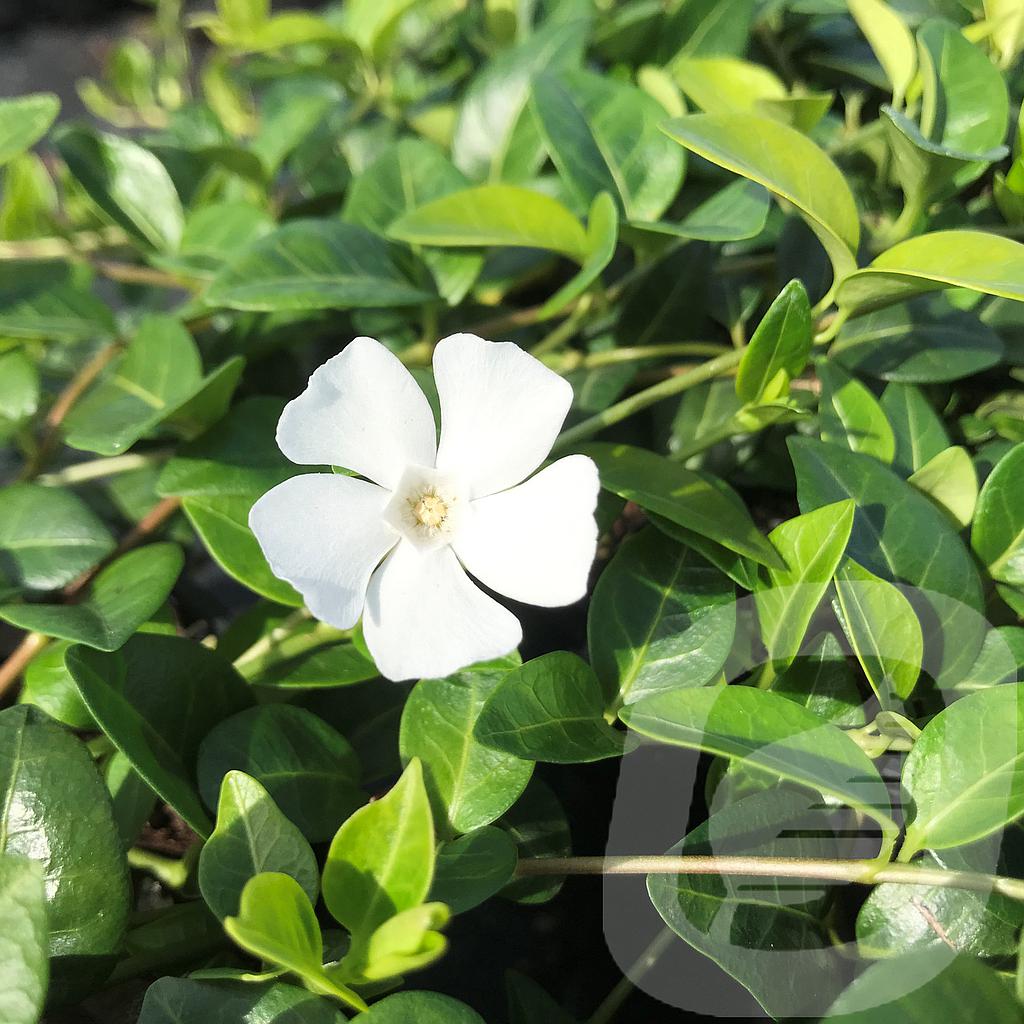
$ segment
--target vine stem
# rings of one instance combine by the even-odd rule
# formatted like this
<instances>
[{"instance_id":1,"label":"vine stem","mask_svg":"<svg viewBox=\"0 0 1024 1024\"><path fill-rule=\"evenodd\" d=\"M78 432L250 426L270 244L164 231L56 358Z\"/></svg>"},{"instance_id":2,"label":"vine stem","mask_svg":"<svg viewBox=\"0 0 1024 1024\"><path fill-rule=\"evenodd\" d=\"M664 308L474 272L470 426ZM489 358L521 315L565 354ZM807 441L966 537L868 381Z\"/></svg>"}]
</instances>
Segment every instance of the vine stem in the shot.
<instances>
[{"instance_id":1,"label":"vine stem","mask_svg":"<svg viewBox=\"0 0 1024 1024\"><path fill-rule=\"evenodd\" d=\"M743 350L730 350L698 366L639 391L576 425L563 433L555 444L553 451L562 452L603 429L625 419L665 398L681 393L703 382L728 373L738 365L743 355Z\"/></svg>"},{"instance_id":2,"label":"vine stem","mask_svg":"<svg viewBox=\"0 0 1024 1024\"><path fill-rule=\"evenodd\" d=\"M588 1024L610 1024L628 997L635 989L637 984L654 966L662 954L675 939L675 934L666 927L653 940L604 999L589 1019Z\"/></svg>"},{"instance_id":3,"label":"vine stem","mask_svg":"<svg viewBox=\"0 0 1024 1024\"><path fill-rule=\"evenodd\" d=\"M520 860L516 871L517 877L564 875L602 875L690 874L727 875L773 878L798 878L872 885L885 882L961 889L985 893L997 892L1012 899L1024 901L1024 880L970 871L954 871L874 860L841 860L738 856L663 856L593 856L554 858L531 858Z\"/></svg>"}]
</instances>

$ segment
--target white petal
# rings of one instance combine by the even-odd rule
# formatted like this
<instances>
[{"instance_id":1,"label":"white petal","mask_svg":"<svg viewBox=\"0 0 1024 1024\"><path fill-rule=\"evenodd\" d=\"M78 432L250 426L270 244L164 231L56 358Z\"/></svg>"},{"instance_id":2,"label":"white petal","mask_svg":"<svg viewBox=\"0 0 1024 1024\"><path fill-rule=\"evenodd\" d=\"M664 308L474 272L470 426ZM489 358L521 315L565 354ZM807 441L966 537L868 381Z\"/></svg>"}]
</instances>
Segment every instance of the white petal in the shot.
<instances>
[{"instance_id":1,"label":"white petal","mask_svg":"<svg viewBox=\"0 0 1024 1024\"><path fill-rule=\"evenodd\" d=\"M555 441L572 401L572 385L513 343L493 343L470 334L457 334L441 340L434 351L433 366L441 406L441 435L436 468L462 475L468 484L471 498L499 492L522 481L542 463Z\"/></svg>"},{"instance_id":2,"label":"white petal","mask_svg":"<svg viewBox=\"0 0 1024 1024\"><path fill-rule=\"evenodd\" d=\"M453 545L465 568L492 590L519 601L547 607L571 604L586 594L589 573L595 554L598 533L594 513L599 488L597 468L591 458L576 454L557 461L520 486L470 503L470 512Z\"/></svg>"},{"instance_id":3,"label":"white petal","mask_svg":"<svg viewBox=\"0 0 1024 1024\"><path fill-rule=\"evenodd\" d=\"M290 478L263 495L252 507L248 521L275 575L295 586L316 618L343 630L354 626L363 610L369 577L386 553L397 543L398 536L381 518L390 493L374 484L348 477L328 474L310 474Z\"/></svg>"},{"instance_id":4,"label":"white petal","mask_svg":"<svg viewBox=\"0 0 1024 1024\"><path fill-rule=\"evenodd\" d=\"M450 547L421 552L403 540L371 578L363 622L364 637L382 675L393 680L443 677L473 663L505 655L518 646L522 636L519 620L470 581Z\"/></svg>"},{"instance_id":5,"label":"white petal","mask_svg":"<svg viewBox=\"0 0 1024 1024\"><path fill-rule=\"evenodd\" d=\"M410 373L392 353L373 338L359 337L350 342L340 354L331 358L312 374L306 390L286 406L277 427L277 442L282 452L293 462L306 465L333 465L351 469L393 490L407 465L433 466L436 447L436 429L429 403Z\"/></svg>"}]
</instances>

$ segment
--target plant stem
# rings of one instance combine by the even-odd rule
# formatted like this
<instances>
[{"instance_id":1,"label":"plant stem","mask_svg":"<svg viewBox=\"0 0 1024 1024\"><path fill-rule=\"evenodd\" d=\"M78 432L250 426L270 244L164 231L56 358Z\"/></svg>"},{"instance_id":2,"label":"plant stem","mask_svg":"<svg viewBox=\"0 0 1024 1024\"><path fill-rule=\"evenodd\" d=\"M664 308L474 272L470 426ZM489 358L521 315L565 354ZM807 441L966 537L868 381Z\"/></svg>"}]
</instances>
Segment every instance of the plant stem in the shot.
<instances>
[{"instance_id":1,"label":"plant stem","mask_svg":"<svg viewBox=\"0 0 1024 1024\"><path fill-rule=\"evenodd\" d=\"M313 618L310 612L306 607L301 607L289 615L276 627L272 629L239 655L233 663L237 670L271 652L273 648L289 637L296 628Z\"/></svg>"},{"instance_id":2,"label":"plant stem","mask_svg":"<svg viewBox=\"0 0 1024 1024\"><path fill-rule=\"evenodd\" d=\"M666 927L654 939L605 998L590 1017L588 1024L610 1024L630 994L634 991L637 984L654 966L662 954L675 938L675 934Z\"/></svg>"},{"instance_id":3,"label":"plant stem","mask_svg":"<svg viewBox=\"0 0 1024 1024\"><path fill-rule=\"evenodd\" d=\"M161 449L143 454L131 453L110 457L104 457L81 462L51 473L43 474L36 478L36 482L45 486L55 486L70 485L107 477L157 464L166 460L173 454L173 449Z\"/></svg>"},{"instance_id":4,"label":"plant stem","mask_svg":"<svg viewBox=\"0 0 1024 1024\"><path fill-rule=\"evenodd\" d=\"M553 451L561 453L603 429L625 419L665 398L679 394L699 384L729 372L739 364L743 354L742 350L730 350L694 368L644 389L626 398L564 432L556 442Z\"/></svg>"},{"instance_id":5,"label":"plant stem","mask_svg":"<svg viewBox=\"0 0 1024 1024\"><path fill-rule=\"evenodd\" d=\"M884 862L879 860L808 859L747 856L632 856L544 858L521 859L516 871L517 877L560 875L698 874L747 876L771 878L798 878L871 885L884 882L945 887L985 893L997 892L1012 899L1024 901L1024 880L976 872L947 870Z\"/></svg>"},{"instance_id":6,"label":"plant stem","mask_svg":"<svg viewBox=\"0 0 1024 1024\"><path fill-rule=\"evenodd\" d=\"M586 354L575 350L541 359L558 372L563 373L578 369L591 369L642 360L673 358L683 356L701 356L712 357L730 351L728 347L715 342L694 341L659 345L651 345L611 349Z\"/></svg>"}]
</instances>

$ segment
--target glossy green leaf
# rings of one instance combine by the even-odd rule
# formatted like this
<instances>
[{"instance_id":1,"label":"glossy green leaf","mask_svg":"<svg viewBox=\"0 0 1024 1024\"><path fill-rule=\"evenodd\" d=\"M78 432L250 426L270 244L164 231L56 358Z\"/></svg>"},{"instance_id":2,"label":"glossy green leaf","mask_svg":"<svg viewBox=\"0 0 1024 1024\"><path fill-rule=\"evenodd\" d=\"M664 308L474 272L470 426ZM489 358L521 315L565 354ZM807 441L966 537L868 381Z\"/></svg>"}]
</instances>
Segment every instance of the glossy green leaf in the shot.
<instances>
[{"instance_id":1,"label":"glossy green leaf","mask_svg":"<svg viewBox=\"0 0 1024 1024\"><path fill-rule=\"evenodd\" d=\"M16 626L105 651L114 651L123 645L142 623L148 620L166 600L185 563L181 549L175 544L164 542L149 545L123 555L100 572L89 586L86 597L75 604L11 604L0 606L0 618Z\"/></svg>"},{"instance_id":2,"label":"glossy green leaf","mask_svg":"<svg viewBox=\"0 0 1024 1024\"><path fill-rule=\"evenodd\" d=\"M920 848L939 850L963 845L987 836L1024 814L1024 750L1021 740L1024 718L1024 684L1005 684L977 691L955 701L929 721L905 761L901 781L910 803L911 814L900 858L907 861Z\"/></svg>"},{"instance_id":3,"label":"glossy green leaf","mask_svg":"<svg viewBox=\"0 0 1024 1024\"><path fill-rule=\"evenodd\" d=\"M496 820L515 802L527 784L533 771L533 762L486 745L474 735L474 728L487 701L508 674L504 668L483 668L463 672L444 679L423 680L414 687L403 710L400 737L400 750L404 763L416 758L422 765L424 780L439 829L457 834L471 831Z\"/></svg>"},{"instance_id":4,"label":"glossy green leaf","mask_svg":"<svg viewBox=\"0 0 1024 1024\"><path fill-rule=\"evenodd\" d=\"M926 651L931 651L930 674L943 681L960 677L974 660L982 642L983 623L978 613L982 607L981 586L973 560L946 516L921 494L872 457L851 452L807 438L791 438L789 445L796 473L800 508L805 511L851 497L857 506L847 552L848 556L879 577L921 589L921 597L934 611L923 624Z\"/></svg>"},{"instance_id":5,"label":"glossy green leaf","mask_svg":"<svg viewBox=\"0 0 1024 1024\"><path fill-rule=\"evenodd\" d=\"M660 104L637 87L588 71L569 71L560 76L542 74L533 82L530 102L554 164L580 207L588 207L601 191L613 195L626 219L657 220L676 195L683 178L684 156L657 128L666 114Z\"/></svg>"},{"instance_id":6,"label":"glossy green leaf","mask_svg":"<svg viewBox=\"0 0 1024 1024\"><path fill-rule=\"evenodd\" d=\"M711 115L699 114L673 120L663 129L674 139L698 155L759 184L796 207L824 246L833 265L836 281L841 280L856 269L855 255L860 235L859 220L852 193L840 171L816 144L796 130L771 119L748 114Z\"/></svg>"},{"instance_id":7,"label":"glossy green leaf","mask_svg":"<svg viewBox=\"0 0 1024 1024\"><path fill-rule=\"evenodd\" d=\"M64 660L67 651L71 644L65 640L49 643L27 667L24 674L22 689L18 697L19 702L31 704L39 708L52 718L70 728L83 730L96 728L95 722L81 698L73 678L65 667Z\"/></svg>"},{"instance_id":8,"label":"glossy green leaf","mask_svg":"<svg viewBox=\"0 0 1024 1024\"><path fill-rule=\"evenodd\" d=\"M101 211L144 247L160 251L176 250L181 238L184 220L180 199L166 168L153 153L127 138L73 126L62 129L56 138L58 150L74 177Z\"/></svg>"},{"instance_id":9,"label":"glossy green leaf","mask_svg":"<svg viewBox=\"0 0 1024 1024\"><path fill-rule=\"evenodd\" d=\"M786 569L762 569L753 594L763 639L775 671L785 670L800 652L810 623L845 552L853 524L854 502L845 500L816 509L782 523L768 537L786 564Z\"/></svg>"},{"instance_id":10,"label":"glossy green leaf","mask_svg":"<svg viewBox=\"0 0 1024 1024\"><path fill-rule=\"evenodd\" d=\"M419 905L427 897L433 876L435 857L434 826L420 762L414 758L408 765L400 779L385 796L358 810L340 827L331 844L322 879L323 899L332 916L352 934L354 943L364 943L378 927L395 914Z\"/></svg>"},{"instance_id":11,"label":"glossy green leaf","mask_svg":"<svg viewBox=\"0 0 1024 1024\"><path fill-rule=\"evenodd\" d=\"M559 651L538 658L508 672L489 696L474 725L473 736L486 746L527 760L572 763L587 762L622 755L624 734L611 728L603 717L604 701L601 686L592 668L575 655Z\"/></svg>"},{"instance_id":12,"label":"glossy green leaf","mask_svg":"<svg viewBox=\"0 0 1024 1024\"><path fill-rule=\"evenodd\" d=\"M309 652L286 657L257 672L252 680L257 686L286 690L304 690L347 686L378 677L379 673L374 663L353 643L343 642L318 647ZM247 666L245 670L247 675L251 675Z\"/></svg>"},{"instance_id":13,"label":"glossy green leaf","mask_svg":"<svg viewBox=\"0 0 1024 1024\"><path fill-rule=\"evenodd\" d=\"M717 488L700 475L652 452L626 445L594 443L578 449L594 459L598 466L602 486L614 493L761 564L781 566L778 555L753 523L742 504Z\"/></svg>"},{"instance_id":14,"label":"glossy green leaf","mask_svg":"<svg viewBox=\"0 0 1024 1024\"><path fill-rule=\"evenodd\" d=\"M818 366L818 376L822 384L819 412L821 440L875 457L883 463L891 463L895 454L896 445L894 433L878 401L866 386L832 363L824 362Z\"/></svg>"},{"instance_id":15,"label":"glossy green leaf","mask_svg":"<svg viewBox=\"0 0 1024 1024\"><path fill-rule=\"evenodd\" d=\"M759 235L764 228L770 207L770 196L763 187L750 180L740 179L728 184L676 222L664 220L649 222L634 221L629 225L632 229L690 239L720 242L748 239Z\"/></svg>"},{"instance_id":16,"label":"glossy green leaf","mask_svg":"<svg viewBox=\"0 0 1024 1024\"><path fill-rule=\"evenodd\" d=\"M41 1016L49 978L45 881L43 867L39 862L18 856L3 854L0 858L0 916L5 924L3 937L0 941L0 982L0 1014L7 1024L36 1024Z\"/></svg>"},{"instance_id":17,"label":"glossy green leaf","mask_svg":"<svg viewBox=\"0 0 1024 1024\"><path fill-rule=\"evenodd\" d=\"M850 12L871 46L889 81L892 91L894 105L899 109L917 70L917 51L914 38L900 14L882 0L848 0Z\"/></svg>"},{"instance_id":18,"label":"glossy green leaf","mask_svg":"<svg viewBox=\"0 0 1024 1024\"><path fill-rule=\"evenodd\" d=\"M398 913L379 926L368 939L364 950L355 950L338 971L350 971L356 980L374 982L399 977L411 971L423 969L444 954L447 948L447 940L439 931L450 919L450 910L442 903L424 903Z\"/></svg>"},{"instance_id":19,"label":"glossy green leaf","mask_svg":"<svg viewBox=\"0 0 1024 1024\"><path fill-rule=\"evenodd\" d=\"M747 767L769 773L831 796L871 817L880 826L884 841L891 842L899 831L890 816L890 803L884 784L868 756L840 729L821 720L812 712L772 692L735 685L687 689L653 695L620 710L620 717L630 728L651 739L743 761Z\"/></svg>"},{"instance_id":20,"label":"glossy green leaf","mask_svg":"<svg viewBox=\"0 0 1024 1024\"><path fill-rule=\"evenodd\" d=\"M836 725L862 727L866 721L863 698L858 687L858 676L846 657L846 653L834 635L827 633L817 637L789 667L772 681L771 691L802 705L822 719Z\"/></svg>"},{"instance_id":21,"label":"glossy green leaf","mask_svg":"<svg viewBox=\"0 0 1024 1024\"><path fill-rule=\"evenodd\" d=\"M920 389L911 385L893 382L886 387L880 399L882 409L893 430L896 444L893 466L901 475L907 476L921 468L950 445L950 438L942 421Z\"/></svg>"},{"instance_id":22,"label":"glossy green leaf","mask_svg":"<svg viewBox=\"0 0 1024 1024\"><path fill-rule=\"evenodd\" d=\"M102 522L88 506L69 490L24 483L11 485L0 490L0 595L7 595L25 588L43 591L56 589L70 582L91 568L114 550L114 539Z\"/></svg>"},{"instance_id":23,"label":"glossy green leaf","mask_svg":"<svg viewBox=\"0 0 1024 1024\"><path fill-rule=\"evenodd\" d=\"M313 851L299 829L287 819L259 781L240 771L231 771L223 778L217 810L216 828L202 849L199 861L198 880L203 897L212 911L221 919L238 913L242 890L249 879L265 871L287 874L297 881L312 903L316 901L319 889L319 870Z\"/></svg>"},{"instance_id":24,"label":"glossy green leaf","mask_svg":"<svg viewBox=\"0 0 1024 1024\"><path fill-rule=\"evenodd\" d=\"M127 867L105 788L85 745L36 709L20 705L0 713L0 854L27 856L41 864L46 888L46 921L51 974L50 999L78 998L107 976L121 947L129 909L129 888ZM31 897L31 884L27 879L22 897ZM13 922L6 918L5 936Z\"/></svg>"},{"instance_id":25,"label":"glossy green leaf","mask_svg":"<svg viewBox=\"0 0 1024 1024\"><path fill-rule=\"evenodd\" d=\"M586 231L578 219L556 199L520 186L497 184L479 186L452 193L424 204L398 218L389 229L390 236L407 242L425 245L460 247L511 246L547 249L581 262L586 258L589 249Z\"/></svg>"},{"instance_id":26,"label":"glossy green leaf","mask_svg":"<svg viewBox=\"0 0 1024 1024\"><path fill-rule=\"evenodd\" d=\"M807 293L800 281L794 280L785 286L771 305L752 336L738 368L735 387L738 397L745 402L757 402L763 399L771 400L787 393L789 382L803 371L811 351L813 327Z\"/></svg>"},{"instance_id":27,"label":"glossy green leaf","mask_svg":"<svg viewBox=\"0 0 1024 1024\"><path fill-rule=\"evenodd\" d=\"M962 692L986 688L1008 682L1024 681L1024 627L1014 626L1002 626L988 630L978 658L968 672L955 685L955 691Z\"/></svg>"},{"instance_id":28,"label":"glossy green leaf","mask_svg":"<svg viewBox=\"0 0 1024 1024\"><path fill-rule=\"evenodd\" d=\"M765 99L783 100L787 94L785 84L771 70L761 65L735 57L719 56L715 57L687 57L673 61L672 74L686 96L704 112L710 114L752 113L758 110L760 102Z\"/></svg>"},{"instance_id":29,"label":"glossy green leaf","mask_svg":"<svg viewBox=\"0 0 1024 1024\"><path fill-rule=\"evenodd\" d=\"M517 862L516 846L508 832L494 826L485 826L449 842L443 843L438 847L434 876L430 890L430 899L448 905L455 914L473 909L499 892L512 878Z\"/></svg>"},{"instance_id":30,"label":"glossy green leaf","mask_svg":"<svg viewBox=\"0 0 1024 1024\"><path fill-rule=\"evenodd\" d=\"M891 706L896 699L905 700L912 692L919 676L923 657L923 638L921 625L910 601L897 586L876 576L853 561L848 560L836 571L836 589L840 619L854 652L883 708Z\"/></svg>"},{"instance_id":31,"label":"glossy green leaf","mask_svg":"<svg viewBox=\"0 0 1024 1024\"><path fill-rule=\"evenodd\" d=\"M953 286L1024 302L1024 245L1011 239L975 230L948 230L924 234L900 243L882 253L869 266L851 274L841 284L837 297L840 307L849 313L866 312L908 299L921 293Z\"/></svg>"},{"instance_id":32,"label":"glossy green leaf","mask_svg":"<svg viewBox=\"0 0 1024 1024\"><path fill-rule=\"evenodd\" d=\"M375 1003L364 1017L364 1024L484 1024L483 1019L468 1006L448 996L428 991L405 991L390 995Z\"/></svg>"},{"instance_id":33,"label":"glossy green leaf","mask_svg":"<svg viewBox=\"0 0 1024 1024\"><path fill-rule=\"evenodd\" d=\"M676 935L711 959L744 986L775 1019L803 1016L837 993L842 975L822 918L829 891L822 883L720 875L648 875L647 888L654 907ZM810 795L778 788L755 794L713 810L711 816L668 852L672 854L713 856L725 854L776 857L828 858L836 856L836 840ZM779 969L779 946L788 954L799 958L800 970ZM816 979L810 991L806 978Z\"/></svg>"},{"instance_id":34,"label":"glossy green leaf","mask_svg":"<svg viewBox=\"0 0 1024 1024\"><path fill-rule=\"evenodd\" d=\"M44 136L56 118L60 107L58 96L48 93L37 93L0 101L0 167L28 149Z\"/></svg>"},{"instance_id":35,"label":"glossy green leaf","mask_svg":"<svg viewBox=\"0 0 1024 1024\"><path fill-rule=\"evenodd\" d=\"M235 309L277 312L414 305L434 299L433 294L409 281L398 267L386 242L363 227L340 221L318 220L293 220L253 243L220 271L210 285L204 298L209 305Z\"/></svg>"},{"instance_id":36,"label":"glossy green leaf","mask_svg":"<svg viewBox=\"0 0 1024 1024\"><path fill-rule=\"evenodd\" d=\"M246 684L220 655L190 640L171 636L137 634L115 653L105 654L79 645L69 650L66 661L89 711L111 741L127 757L140 776L201 835L209 835L211 825L197 793L194 766L199 744L216 723L252 703Z\"/></svg>"},{"instance_id":37,"label":"glossy green leaf","mask_svg":"<svg viewBox=\"0 0 1024 1024\"><path fill-rule=\"evenodd\" d=\"M119 454L163 423L172 431L196 434L225 412L244 364L237 358L204 378L198 348L182 324L174 318L158 314L150 314L142 320L136 334L123 356L113 363L107 375L76 404L65 421L65 442L72 447L105 455ZM205 415L197 419L195 415L202 400Z\"/></svg>"},{"instance_id":38,"label":"glossy green leaf","mask_svg":"<svg viewBox=\"0 0 1024 1024\"><path fill-rule=\"evenodd\" d=\"M957 528L963 528L969 525L974 515L979 490L976 470L967 450L958 445L943 450L910 476L908 482L931 499L948 514Z\"/></svg>"},{"instance_id":39,"label":"glossy green leaf","mask_svg":"<svg viewBox=\"0 0 1024 1024\"><path fill-rule=\"evenodd\" d=\"M609 706L635 702L645 696L686 686L704 686L720 672L731 650L736 622L735 591L730 580L691 549L680 545L658 531L648 528L625 541L598 581L589 610L588 629L590 657Z\"/></svg>"},{"instance_id":40,"label":"glossy green leaf","mask_svg":"<svg viewBox=\"0 0 1024 1024\"><path fill-rule=\"evenodd\" d=\"M69 344L112 337L116 330L113 314L107 305L94 296L91 290L92 274L88 267L61 262L4 261L4 273L0 281L0 330L13 337L61 342Z\"/></svg>"},{"instance_id":41,"label":"glossy green leaf","mask_svg":"<svg viewBox=\"0 0 1024 1024\"><path fill-rule=\"evenodd\" d=\"M198 752L197 772L200 792L207 806L216 807L224 779L234 770L245 772L263 786L282 813L311 841L318 842L330 839L342 821L366 800L357 786L359 765L350 745L341 734L312 712L286 704L268 704L246 709L220 722L204 738Z\"/></svg>"},{"instance_id":42,"label":"glossy green leaf","mask_svg":"<svg viewBox=\"0 0 1024 1024\"><path fill-rule=\"evenodd\" d=\"M1018 444L1001 458L985 482L977 501L977 509L971 535L971 542L973 549L994 579L1015 586L1024 585L1024 444Z\"/></svg>"}]
</instances>

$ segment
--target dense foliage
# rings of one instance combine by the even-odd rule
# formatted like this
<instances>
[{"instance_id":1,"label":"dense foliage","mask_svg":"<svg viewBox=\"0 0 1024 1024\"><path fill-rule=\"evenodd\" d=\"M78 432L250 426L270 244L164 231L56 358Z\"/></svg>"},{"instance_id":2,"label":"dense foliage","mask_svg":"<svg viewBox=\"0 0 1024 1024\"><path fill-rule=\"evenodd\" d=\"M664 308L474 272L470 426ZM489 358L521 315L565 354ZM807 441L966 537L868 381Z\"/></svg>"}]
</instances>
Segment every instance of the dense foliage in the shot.
<instances>
[{"instance_id":1,"label":"dense foliage","mask_svg":"<svg viewBox=\"0 0 1024 1024\"><path fill-rule=\"evenodd\" d=\"M1018 130L1024 9L1016 0L352 0L316 12L270 11L267 0L218 0L215 12L188 15L177 0L158 0L149 28L113 48L103 78L79 85L92 119L56 124L59 102L46 92L0 102L0 641L9 655L0 678L0 1020L25 1024L78 1003L91 1019L174 1022L482 1024L457 981L487 963L516 967L497 933L455 928L506 899L539 916L573 871L644 874L658 925L646 936L609 914L607 941L637 959L620 967L641 989L655 960L696 949L672 984L650 982L672 1020L748 991L774 1019L1024 1021L1024 971L1017 967L1024 894L1024 303L1024 162ZM246 521L255 499L301 470L277 450L275 424L314 368L360 334L381 339L432 395L430 358L437 339L460 331L516 342L572 383L575 401L554 453L585 452L600 468L599 551L589 598L566 612L529 611L521 652L447 677L399 685L380 679L360 631L318 623L268 565ZM629 981L571 993L509 973L509 1012L485 1008L490 1024L630 1020ZM608 760L622 772L616 813L640 824L605 850L572 843L606 828L566 812L558 795L608 785Z\"/></svg>"}]
</instances>

